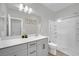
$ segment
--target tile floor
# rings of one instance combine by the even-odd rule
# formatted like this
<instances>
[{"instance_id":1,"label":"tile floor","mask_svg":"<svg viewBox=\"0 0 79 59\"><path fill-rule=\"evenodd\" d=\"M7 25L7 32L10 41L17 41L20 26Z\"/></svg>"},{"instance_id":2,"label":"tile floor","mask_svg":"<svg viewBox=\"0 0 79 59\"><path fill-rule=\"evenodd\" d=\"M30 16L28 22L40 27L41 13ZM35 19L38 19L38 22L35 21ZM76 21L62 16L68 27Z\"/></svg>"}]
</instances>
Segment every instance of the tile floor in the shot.
<instances>
[{"instance_id":1,"label":"tile floor","mask_svg":"<svg viewBox=\"0 0 79 59\"><path fill-rule=\"evenodd\" d=\"M57 50L57 55L54 55L49 53L49 56L69 56Z\"/></svg>"}]
</instances>

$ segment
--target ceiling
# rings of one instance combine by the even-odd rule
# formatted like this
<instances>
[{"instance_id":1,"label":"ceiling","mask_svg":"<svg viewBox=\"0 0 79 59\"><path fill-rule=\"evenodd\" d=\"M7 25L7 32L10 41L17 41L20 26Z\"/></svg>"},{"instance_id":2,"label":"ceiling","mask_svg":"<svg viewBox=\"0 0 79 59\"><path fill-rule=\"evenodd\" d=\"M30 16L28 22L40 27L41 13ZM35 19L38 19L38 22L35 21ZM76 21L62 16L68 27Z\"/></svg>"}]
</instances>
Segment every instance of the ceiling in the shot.
<instances>
[{"instance_id":1,"label":"ceiling","mask_svg":"<svg viewBox=\"0 0 79 59\"><path fill-rule=\"evenodd\" d=\"M70 6L75 3L40 3L41 5L45 6L47 9L51 10L52 12L57 12L69 6ZM35 3L24 3L25 5L29 5L32 6L32 5L35 5ZM17 6L17 4L11 4ZM39 5L39 3L36 4L36 5ZM36 7L36 6L35 7ZM38 7L38 6L37 6Z\"/></svg>"},{"instance_id":2,"label":"ceiling","mask_svg":"<svg viewBox=\"0 0 79 59\"><path fill-rule=\"evenodd\" d=\"M72 3L43 3L44 7L45 6L51 10L55 12L59 11L67 7L72 5Z\"/></svg>"}]
</instances>

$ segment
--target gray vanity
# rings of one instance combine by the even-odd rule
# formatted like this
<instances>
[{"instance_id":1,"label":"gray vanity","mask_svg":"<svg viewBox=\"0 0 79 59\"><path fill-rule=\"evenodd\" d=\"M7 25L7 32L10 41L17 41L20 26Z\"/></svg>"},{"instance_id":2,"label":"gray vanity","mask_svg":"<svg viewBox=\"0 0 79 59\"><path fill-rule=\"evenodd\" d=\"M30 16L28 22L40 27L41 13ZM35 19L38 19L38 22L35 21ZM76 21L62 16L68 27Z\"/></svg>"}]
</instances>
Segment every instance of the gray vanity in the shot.
<instances>
[{"instance_id":1,"label":"gray vanity","mask_svg":"<svg viewBox=\"0 0 79 59\"><path fill-rule=\"evenodd\" d=\"M0 56L47 56L48 54L48 38L45 36L37 35L39 36L34 36L27 38L25 38L21 39L23 38L19 38L17 39L18 38L14 39L4 40L0 40Z\"/></svg>"}]
</instances>

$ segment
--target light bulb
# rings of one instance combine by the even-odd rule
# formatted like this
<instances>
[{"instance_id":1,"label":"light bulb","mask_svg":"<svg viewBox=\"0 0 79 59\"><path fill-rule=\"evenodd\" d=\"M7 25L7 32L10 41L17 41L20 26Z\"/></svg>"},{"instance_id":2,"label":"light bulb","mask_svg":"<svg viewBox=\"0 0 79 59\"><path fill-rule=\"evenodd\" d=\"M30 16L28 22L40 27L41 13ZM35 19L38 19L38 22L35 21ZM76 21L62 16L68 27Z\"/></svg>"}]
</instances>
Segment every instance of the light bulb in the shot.
<instances>
[{"instance_id":1,"label":"light bulb","mask_svg":"<svg viewBox=\"0 0 79 59\"><path fill-rule=\"evenodd\" d=\"M28 6L25 6L24 11L25 12L29 11L28 10Z\"/></svg>"},{"instance_id":2,"label":"light bulb","mask_svg":"<svg viewBox=\"0 0 79 59\"><path fill-rule=\"evenodd\" d=\"M28 14L32 13L32 8L29 8L28 13Z\"/></svg>"},{"instance_id":3,"label":"light bulb","mask_svg":"<svg viewBox=\"0 0 79 59\"><path fill-rule=\"evenodd\" d=\"M19 11L22 11L23 9L23 4L20 4L19 7Z\"/></svg>"}]
</instances>

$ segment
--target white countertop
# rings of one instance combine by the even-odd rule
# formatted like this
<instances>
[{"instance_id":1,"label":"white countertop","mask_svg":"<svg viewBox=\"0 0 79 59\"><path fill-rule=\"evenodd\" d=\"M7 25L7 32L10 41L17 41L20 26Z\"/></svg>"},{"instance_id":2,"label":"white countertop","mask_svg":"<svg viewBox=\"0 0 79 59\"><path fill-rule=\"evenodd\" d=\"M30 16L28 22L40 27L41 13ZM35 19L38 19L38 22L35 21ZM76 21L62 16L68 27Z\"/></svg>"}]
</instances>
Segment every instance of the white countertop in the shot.
<instances>
[{"instance_id":1,"label":"white countertop","mask_svg":"<svg viewBox=\"0 0 79 59\"><path fill-rule=\"evenodd\" d=\"M44 38L47 38L47 36L37 35L39 36L32 36L28 38L19 38L6 40L0 40L0 49L3 48L9 47L12 46L21 44L33 41L38 40L40 40Z\"/></svg>"}]
</instances>

